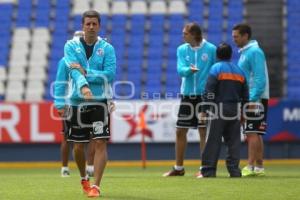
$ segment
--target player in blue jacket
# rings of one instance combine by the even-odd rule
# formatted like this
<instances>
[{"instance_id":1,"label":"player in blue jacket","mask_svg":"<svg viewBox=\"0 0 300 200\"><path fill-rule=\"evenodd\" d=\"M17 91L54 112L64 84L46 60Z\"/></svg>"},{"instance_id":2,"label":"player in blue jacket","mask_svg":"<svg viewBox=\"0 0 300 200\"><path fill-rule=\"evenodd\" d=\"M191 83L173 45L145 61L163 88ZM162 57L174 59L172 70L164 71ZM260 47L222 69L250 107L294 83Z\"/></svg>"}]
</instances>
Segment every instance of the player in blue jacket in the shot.
<instances>
[{"instance_id":1,"label":"player in blue jacket","mask_svg":"<svg viewBox=\"0 0 300 200\"><path fill-rule=\"evenodd\" d=\"M68 75L70 79L71 83L69 87L69 97L67 101L70 106L69 119L70 117L70 124L68 136L68 141L74 142L73 148L74 154L74 158L80 173L83 191L90 197L96 197L100 196L100 184L107 161L107 142L110 136L109 122L108 101L111 97L111 85L115 77L116 69L116 58L113 46L98 36L100 29L101 18L97 11L85 11L82 17L82 28L84 32L84 37L67 41L64 48L64 59L69 71ZM94 171L94 183L91 187L85 168L86 160L84 150L84 143L89 142L90 139L94 140L95 144Z\"/></svg>"},{"instance_id":2,"label":"player in blue jacket","mask_svg":"<svg viewBox=\"0 0 300 200\"><path fill-rule=\"evenodd\" d=\"M246 24L239 24L234 27L232 33L233 39L235 43L239 48L240 57L237 65L245 72L249 88L249 98L250 102L249 109L252 109L247 113L247 117L245 125L245 132L248 144L248 165L242 169L242 176L264 176L265 174L263 163L263 154L264 148L262 136L266 133L267 121L267 116L269 93L269 84L268 71L265 56L263 50L259 46L257 40L251 40L252 31L250 26Z\"/></svg>"},{"instance_id":3,"label":"player in blue jacket","mask_svg":"<svg viewBox=\"0 0 300 200\"><path fill-rule=\"evenodd\" d=\"M202 153L205 145L206 131L206 127L205 123L199 125L198 115L200 111L201 95L203 95L205 85L208 74L211 67L216 61L216 47L212 44L203 39L200 26L196 23L189 23L183 27L183 37L186 42L177 48L177 71L182 80L181 85L181 101L179 109L178 118L176 125L176 163L172 170L164 174L163 176L183 176L185 172L184 167L184 156L187 140L186 136L189 128L198 129L200 137L200 153Z\"/></svg>"}]
</instances>

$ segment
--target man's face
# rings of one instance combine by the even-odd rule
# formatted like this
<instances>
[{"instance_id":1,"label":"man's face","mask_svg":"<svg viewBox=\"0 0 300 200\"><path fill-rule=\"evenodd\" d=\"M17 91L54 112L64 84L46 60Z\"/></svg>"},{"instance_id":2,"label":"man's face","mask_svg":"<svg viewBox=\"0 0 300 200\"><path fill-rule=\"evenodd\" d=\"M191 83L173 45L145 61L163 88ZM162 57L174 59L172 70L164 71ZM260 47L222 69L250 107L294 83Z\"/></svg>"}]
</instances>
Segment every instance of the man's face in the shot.
<instances>
[{"instance_id":1,"label":"man's face","mask_svg":"<svg viewBox=\"0 0 300 200\"><path fill-rule=\"evenodd\" d=\"M244 46L248 43L248 34L241 35L239 31L237 30L233 30L232 33L232 37L234 42L237 46L238 47L240 48Z\"/></svg>"},{"instance_id":2,"label":"man's face","mask_svg":"<svg viewBox=\"0 0 300 200\"><path fill-rule=\"evenodd\" d=\"M193 40L193 37L190 33L187 27L185 27L182 32L184 41L191 44Z\"/></svg>"},{"instance_id":3,"label":"man's face","mask_svg":"<svg viewBox=\"0 0 300 200\"><path fill-rule=\"evenodd\" d=\"M83 26L83 30L85 34L86 37L95 37L95 39L98 35L100 29L100 25L97 18L84 17L84 22L82 26Z\"/></svg>"}]
</instances>

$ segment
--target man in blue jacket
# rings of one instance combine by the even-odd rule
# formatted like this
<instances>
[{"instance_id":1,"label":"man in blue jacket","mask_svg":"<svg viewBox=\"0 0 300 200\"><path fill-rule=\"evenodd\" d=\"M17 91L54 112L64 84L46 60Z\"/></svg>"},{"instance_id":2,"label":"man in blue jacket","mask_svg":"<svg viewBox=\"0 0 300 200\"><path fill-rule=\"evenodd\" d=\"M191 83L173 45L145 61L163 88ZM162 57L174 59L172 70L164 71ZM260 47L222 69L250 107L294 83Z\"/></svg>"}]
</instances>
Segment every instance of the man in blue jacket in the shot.
<instances>
[{"instance_id":1,"label":"man in blue jacket","mask_svg":"<svg viewBox=\"0 0 300 200\"><path fill-rule=\"evenodd\" d=\"M230 177L241 177L241 172L239 167L240 155L240 146L241 142L240 131L243 109L244 105L248 102L248 88L245 75L242 70L231 62L232 50L231 46L225 43L221 43L217 49L217 57L220 61L213 65L210 71L206 86L205 93L203 96L203 102L207 103L207 105L203 106L201 116L205 116L209 113L208 115L211 119L208 128L209 133L206 145L202 157L202 162L201 173L203 177L216 177L217 164L222 142L222 137L224 138L224 142L228 148L227 149L226 164Z\"/></svg>"},{"instance_id":2,"label":"man in blue jacket","mask_svg":"<svg viewBox=\"0 0 300 200\"><path fill-rule=\"evenodd\" d=\"M206 135L206 127L205 123L199 124L198 115L200 111L201 95L203 94L206 81L210 69L216 60L216 47L212 44L203 39L200 26L196 23L189 23L183 27L183 36L185 43L181 45L177 48L177 70L182 80L180 93L181 95L181 101L179 109L178 118L176 125L176 163L172 170L163 174L164 177L173 176L182 176L185 174L184 165L184 157L187 141L187 133L189 128L198 129L200 137L200 151L202 154L205 145Z\"/></svg>"},{"instance_id":3,"label":"man in blue jacket","mask_svg":"<svg viewBox=\"0 0 300 200\"><path fill-rule=\"evenodd\" d=\"M96 11L85 11L82 17L82 28L84 32L84 37L67 41L64 48L64 60L69 70L68 74L71 80L68 102L70 109L69 115L70 119L70 124L68 136L68 141L74 142L73 148L74 158L80 173L83 191L90 197L96 197L100 196L100 184L107 161L107 142L110 137L109 120L107 101L111 96L111 85L115 77L116 67L116 58L114 49L111 44L102 39L98 36L101 20L99 13ZM86 161L84 151L84 143L89 142L90 138L95 141L94 174L94 183L91 187L86 173L85 166Z\"/></svg>"},{"instance_id":4,"label":"man in blue jacket","mask_svg":"<svg viewBox=\"0 0 300 200\"><path fill-rule=\"evenodd\" d=\"M247 112L247 117L245 125L245 132L248 144L248 165L242 169L242 176L264 176L265 174L263 163L263 156L264 148L262 135L266 134L268 102L269 96L269 83L268 72L265 55L261 48L259 46L257 40L251 40L252 31L250 26L246 24L239 24L234 27L232 32L233 40L239 49L240 57L238 63L238 65L245 73L249 87L249 99L250 103L249 108L249 112Z\"/></svg>"},{"instance_id":5,"label":"man in blue jacket","mask_svg":"<svg viewBox=\"0 0 300 200\"><path fill-rule=\"evenodd\" d=\"M61 145L61 162L62 160L61 175L63 177L69 177L70 175L70 171L68 166L69 156L69 148L70 146L67 141L68 129L69 125L69 121L65 119L65 115L68 110L66 99L69 90L68 86L69 82L69 72L68 67L65 62L63 57L59 62L56 76L56 80L54 86L54 104L59 114L62 118L62 128L63 126L62 133L63 135ZM93 158L88 158L87 172L89 176L93 175L94 168L93 167L93 162L90 161L94 159L93 150L91 153L92 147L90 149L90 147L92 143L89 143L88 152L88 157L92 157ZM73 38L73 39L77 38L78 39L84 36L84 32L82 31L75 31Z\"/></svg>"}]
</instances>

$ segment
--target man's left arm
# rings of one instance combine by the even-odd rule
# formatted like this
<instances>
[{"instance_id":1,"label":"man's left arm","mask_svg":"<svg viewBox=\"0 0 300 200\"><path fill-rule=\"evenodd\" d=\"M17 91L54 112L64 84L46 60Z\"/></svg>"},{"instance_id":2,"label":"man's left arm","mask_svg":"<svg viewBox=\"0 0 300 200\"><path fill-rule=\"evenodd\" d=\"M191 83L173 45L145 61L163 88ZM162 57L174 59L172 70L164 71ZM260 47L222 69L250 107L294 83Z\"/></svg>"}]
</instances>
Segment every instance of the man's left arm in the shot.
<instances>
[{"instance_id":1,"label":"man's left arm","mask_svg":"<svg viewBox=\"0 0 300 200\"><path fill-rule=\"evenodd\" d=\"M252 69L254 85L255 86L250 89L250 100L251 102L255 102L259 100L265 89L266 81L266 71L265 66L266 68L266 62L265 57L262 51L257 51L253 53L253 56L251 60L250 61Z\"/></svg>"}]
</instances>

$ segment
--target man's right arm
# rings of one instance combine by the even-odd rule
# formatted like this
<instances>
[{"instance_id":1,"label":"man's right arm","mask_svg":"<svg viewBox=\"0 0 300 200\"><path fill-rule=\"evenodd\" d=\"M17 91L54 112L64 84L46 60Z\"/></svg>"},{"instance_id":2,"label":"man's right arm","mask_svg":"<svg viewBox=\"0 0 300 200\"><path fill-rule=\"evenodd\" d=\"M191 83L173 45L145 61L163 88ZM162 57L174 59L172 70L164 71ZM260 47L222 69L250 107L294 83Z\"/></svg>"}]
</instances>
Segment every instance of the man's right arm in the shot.
<instances>
[{"instance_id":1,"label":"man's right arm","mask_svg":"<svg viewBox=\"0 0 300 200\"><path fill-rule=\"evenodd\" d=\"M177 70L178 74L182 77L186 77L191 75L195 72L197 71L192 72L194 71L190 68L193 66L189 66L186 62L185 60L185 56L186 56L184 52L185 52L184 49L179 47L177 50Z\"/></svg>"},{"instance_id":2,"label":"man's right arm","mask_svg":"<svg viewBox=\"0 0 300 200\"><path fill-rule=\"evenodd\" d=\"M56 76L56 79L54 83L54 97L53 95L54 100L54 104L57 109L60 110L64 109L65 105L65 99L67 94L68 80L68 74L65 63L63 59L61 59L58 64L58 68Z\"/></svg>"},{"instance_id":3,"label":"man's right arm","mask_svg":"<svg viewBox=\"0 0 300 200\"><path fill-rule=\"evenodd\" d=\"M69 69L70 69L69 72L71 78L76 82L78 93L81 93L82 95L82 88L83 86L88 87L89 85L85 77L78 68L76 68L72 67L72 64L79 64L80 62L76 56L77 51L76 53L75 45L71 43L73 42L72 41L68 41L65 45L64 48L64 52L65 62Z\"/></svg>"}]
</instances>

